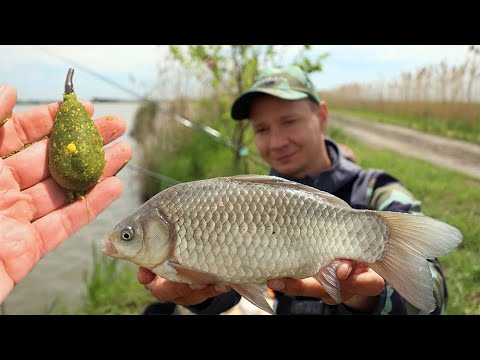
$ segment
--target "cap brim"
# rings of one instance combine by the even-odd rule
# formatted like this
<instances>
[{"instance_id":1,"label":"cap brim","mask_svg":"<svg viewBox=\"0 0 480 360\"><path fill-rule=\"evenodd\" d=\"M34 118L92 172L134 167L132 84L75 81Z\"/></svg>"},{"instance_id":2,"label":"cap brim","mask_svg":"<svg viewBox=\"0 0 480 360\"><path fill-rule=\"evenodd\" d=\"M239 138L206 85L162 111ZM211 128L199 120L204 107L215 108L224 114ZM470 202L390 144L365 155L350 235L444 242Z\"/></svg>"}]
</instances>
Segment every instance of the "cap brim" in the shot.
<instances>
[{"instance_id":1,"label":"cap brim","mask_svg":"<svg viewBox=\"0 0 480 360\"><path fill-rule=\"evenodd\" d=\"M242 120L248 118L250 114L250 109L252 102L257 95L262 93L266 94L286 100L298 100L308 98L309 95L305 93L293 90L289 90L287 91L276 88L267 88L263 89L259 88L245 93L238 98L237 99L232 106L231 115L233 119L238 120Z\"/></svg>"}]
</instances>

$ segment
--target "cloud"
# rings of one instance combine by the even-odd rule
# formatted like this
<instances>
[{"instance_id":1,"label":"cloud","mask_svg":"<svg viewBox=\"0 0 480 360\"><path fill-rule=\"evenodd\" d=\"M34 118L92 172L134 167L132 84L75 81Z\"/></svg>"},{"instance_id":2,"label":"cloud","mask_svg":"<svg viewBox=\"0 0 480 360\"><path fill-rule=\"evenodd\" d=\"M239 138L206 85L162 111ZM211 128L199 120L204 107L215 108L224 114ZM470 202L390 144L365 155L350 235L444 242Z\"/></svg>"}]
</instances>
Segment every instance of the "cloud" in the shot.
<instances>
[{"instance_id":1,"label":"cloud","mask_svg":"<svg viewBox=\"0 0 480 360\"><path fill-rule=\"evenodd\" d=\"M58 57L66 57L82 66L135 91L140 91L154 85L158 78L157 74L159 66L165 66L171 74L176 72L165 60L168 49L168 45L51 45L1 45L0 50L0 82L9 82L18 88L20 98L53 99L57 98L65 78L67 68L74 65ZM320 88L325 89L352 82L373 82L390 79L398 76L402 73L415 71L421 66L438 64L445 59L449 65L457 64L466 60L468 45L314 45L309 53L315 56L325 53L331 54L323 61L324 71L313 78ZM95 96L108 97L112 96L129 97L129 95L82 69L78 69L75 76L75 83L86 99ZM284 61L291 61L302 45L286 45L281 47Z\"/></svg>"},{"instance_id":2,"label":"cloud","mask_svg":"<svg viewBox=\"0 0 480 360\"><path fill-rule=\"evenodd\" d=\"M445 60L450 66L465 62L468 51L468 45L319 45L313 47L318 55L327 52L331 55L323 61L324 69L322 73L313 75L314 80L320 90L325 90L349 83L371 83L383 82L398 78L403 72L415 72L421 67L428 65L436 65Z\"/></svg>"},{"instance_id":3,"label":"cloud","mask_svg":"<svg viewBox=\"0 0 480 360\"><path fill-rule=\"evenodd\" d=\"M17 68L28 64L43 65L52 65L65 64L65 61L57 57L63 57L68 58L86 67L90 67L94 69L98 72L106 71L111 72L140 71L145 67L155 67L156 61L168 52L168 46L142 45L47 45L42 46L38 45L5 45L0 47L0 53L3 68Z\"/></svg>"},{"instance_id":4,"label":"cloud","mask_svg":"<svg viewBox=\"0 0 480 360\"><path fill-rule=\"evenodd\" d=\"M395 62L400 63L422 64L424 65L437 63L443 60L450 62L459 62L464 60L468 49L468 45L328 45L330 46L323 45L313 47L320 52L329 52L332 58L339 61L353 61L375 63Z\"/></svg>"}]
</instances>

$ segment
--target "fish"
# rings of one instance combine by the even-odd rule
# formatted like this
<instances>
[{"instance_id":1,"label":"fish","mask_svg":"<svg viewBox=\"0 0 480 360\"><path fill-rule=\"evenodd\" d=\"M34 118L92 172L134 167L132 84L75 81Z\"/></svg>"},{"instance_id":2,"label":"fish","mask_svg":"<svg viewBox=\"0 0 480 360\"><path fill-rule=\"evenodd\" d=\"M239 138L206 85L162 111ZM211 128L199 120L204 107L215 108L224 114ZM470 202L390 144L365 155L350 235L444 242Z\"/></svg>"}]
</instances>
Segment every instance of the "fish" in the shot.
<instances>
[{"instance_id":1,"label":"fish","mask_svg":"<svg viewBox=\"0 0 480 360\"><path fill-rule=\"evenodd\" d=\"M103 252L108 256L129 261L171 281L190 284L226 284L262 310L276 314L264 297L265 284L268 279L288 277L298 279L314 277L337 303L342 303L341 288L335 271L342 259L349 259L367 265L380 275L410 303L428 314L435 309L432 275L427 260L446 255L462 242L463 235L456 227L425 215L371 210L355 209L336 196L309 186L274 176L250 174L199 180L177 184L159 192L108 231L103 239Z\"/></svg>"}]
</instances>

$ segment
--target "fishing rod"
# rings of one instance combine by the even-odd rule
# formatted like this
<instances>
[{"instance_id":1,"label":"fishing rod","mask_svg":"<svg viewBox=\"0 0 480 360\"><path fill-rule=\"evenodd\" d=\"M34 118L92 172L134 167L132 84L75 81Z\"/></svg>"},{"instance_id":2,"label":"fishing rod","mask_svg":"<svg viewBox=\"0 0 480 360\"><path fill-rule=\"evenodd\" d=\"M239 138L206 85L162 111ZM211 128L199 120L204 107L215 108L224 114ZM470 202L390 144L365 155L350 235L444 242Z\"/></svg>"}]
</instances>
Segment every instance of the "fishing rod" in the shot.
<instances>
[{"instance_id":1,"label":"fishing rod","mask_svg":"<svg viewBox=\"0 0 480 360\"><path fill-rule=\"evenodd\" d=\"M239 148L232 142L230 138L211 127L192 121L177 113L173 113L173 119L183 125L190 128L207 134L213 139L232 151L239 157L251 162L255 165L266 168L266 165L260 160L250 155L247 147L243 147ZM161 106L157 102L150 99L97 72L83 65L68 57L57 54L42 46L35 46L37 47L48 55L69 63L116 88L117 88L139 100L139 101L154 105L158 111L171 115L172 113ZM137 170L144 172L144 173L154 177L152 174L159 174L137 166ZM160 173L160 177L169 178L161 174ZM133 166L132 164L128 164L128 166Z\"/></svg>"},{"instance_id":2,"label":"fishing rod","mask_svg":"<svg viewBox=\"0 0 480 360\"><path fill-rule=\"evenodd\" d=\"M107 83L125 92L143 102L150 103L154 103L157 109L164 113L170 114L171 112L166 110L156 102L138 93L131 89L126 87L119 83L81 64L65 56L57 54L42 46L36 46L49 55L72 64L78 68ZM173 117L176 121L185 126L198 131L203 131L212 137L217 141L221 142L225 146L235 152L240 154L245 152L242 147L240 150L228 137L211 127L197 123L182 116L177 113L173 113Z\"/></svg>"}]
</instances>

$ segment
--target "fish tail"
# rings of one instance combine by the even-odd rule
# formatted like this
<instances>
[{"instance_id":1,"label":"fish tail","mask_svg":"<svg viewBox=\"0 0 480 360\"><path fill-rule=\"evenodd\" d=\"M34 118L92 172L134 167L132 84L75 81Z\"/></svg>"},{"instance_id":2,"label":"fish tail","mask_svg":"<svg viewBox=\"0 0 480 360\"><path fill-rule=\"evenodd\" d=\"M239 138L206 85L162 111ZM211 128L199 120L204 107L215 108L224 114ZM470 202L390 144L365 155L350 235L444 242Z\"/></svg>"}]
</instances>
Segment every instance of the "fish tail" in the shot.
<instances>
[{"instance_id":1,"label":"fish tail","mask_svg":"<svg viewBox=\"0 0 480 360\"><path fill-rule=\"evenodd\" d=\"M383 218L389 228L389 234L382 259L369 266L380 275L409 302L416 307L428 313L432 312L435 308L435 300L433 296L433 284L432 275L427 260L435 258L446 254L452 250L461 243L463 236L457 228L428 216L389 212L376 213Z\"/></svg>"}]
</instances>

